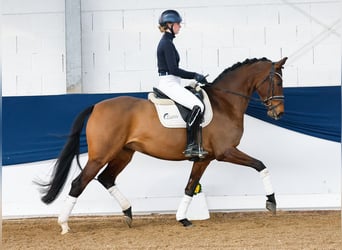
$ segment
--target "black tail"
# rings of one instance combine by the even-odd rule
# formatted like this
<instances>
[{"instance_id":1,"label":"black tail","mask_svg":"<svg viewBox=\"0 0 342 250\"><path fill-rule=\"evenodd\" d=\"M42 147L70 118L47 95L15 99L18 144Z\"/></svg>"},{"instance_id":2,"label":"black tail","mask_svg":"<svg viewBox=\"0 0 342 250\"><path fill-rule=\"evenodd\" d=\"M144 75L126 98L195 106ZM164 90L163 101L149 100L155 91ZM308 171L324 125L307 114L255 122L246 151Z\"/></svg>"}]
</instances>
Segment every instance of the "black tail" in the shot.
<instances>
[{"instance_id":1,"label":"black tail","mask_svg":"<svg viewBox=\"0 0 342 250\"><path fill-rule=\"evenodd\" d=\"M41 199L44 203L49 204L55 200L58 196L65 183L74 158L76 155L78 165L80 166L79 160L80 140L80 135L82 131L86 118L92 113L94 106L90 106L79 114L76 118L72 126L71 132L67 141L56 162L50 182L46 184L38 183L40 186L44 187L43 192L42 190L43 195Z\"/></svg>"}]
</instances>

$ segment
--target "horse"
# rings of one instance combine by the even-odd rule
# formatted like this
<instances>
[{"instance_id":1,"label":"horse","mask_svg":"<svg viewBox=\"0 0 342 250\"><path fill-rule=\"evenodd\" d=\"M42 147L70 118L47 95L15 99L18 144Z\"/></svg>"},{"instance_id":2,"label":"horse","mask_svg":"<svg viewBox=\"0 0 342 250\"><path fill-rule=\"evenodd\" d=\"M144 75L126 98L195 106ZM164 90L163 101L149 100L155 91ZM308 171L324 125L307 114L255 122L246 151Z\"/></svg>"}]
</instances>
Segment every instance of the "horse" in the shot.
<instances>
[{"instance_id":1,"label":"horse","mask_svg":"<svg viewBox=\"0 0 342 250\"><path fill-rule=\"evenodd\" d=\"M85 166L77 177L72 181L70 190L58 219L63 235L69 231L68 220L76 201L90 181L96 178L119 203L128 227L132 226L132 209L129 200L121 193L116 184L116 178L124 169L128 165L136 151L161 159L175 161L189 160L182 153L186 144L186 128L167 128L162 125L157 115L156 109L153 103L146 99L127 96L118 97L104 100L93 105L80 112L74 122L69 136L54 166L50 181L39 184L45 187L41 198L44 203L49 204L57 198L66 181L73 161L75 157L80 168L79 156L80 134L86 122L86 136L88 147L88 159ZM284 102L282 72L287 56L276 62L263 57L250 59L237 63L223 71L210 85L202 86L209 98L213 113L211 122L203 128L203 146L208 153L204 159L198 159L193 161L192 169L176 214L176 220L186 227L191 226L192 222L187 219L187 211L192 199L196 187L210 162L214 160L232 163L253 168L260 174L266 193L266 209L276 214L276 201L269 172L263 162L248 155L237 148L243 133L244 114L250 101L256 99L265 105L268 116L274 119L279 119L284 112ZM254 92L258 94L259 98L252 97Z\"/></svg>"}]
</instances>

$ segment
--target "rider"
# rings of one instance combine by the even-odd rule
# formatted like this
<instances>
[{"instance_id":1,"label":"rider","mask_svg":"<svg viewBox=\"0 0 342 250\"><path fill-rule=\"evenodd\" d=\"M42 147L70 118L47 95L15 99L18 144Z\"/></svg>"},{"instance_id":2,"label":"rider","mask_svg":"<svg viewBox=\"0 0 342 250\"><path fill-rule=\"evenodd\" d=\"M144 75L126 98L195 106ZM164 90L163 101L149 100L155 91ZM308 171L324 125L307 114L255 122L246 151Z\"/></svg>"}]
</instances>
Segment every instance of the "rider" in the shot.
<instances>
[{"instance_id":1,"label":"rider","mask_svg":"<svg viewBox=\"0 0 342 250\"><path fill-rule=\"evenodd\" d=\"M181 24L182 19L178 12L174 10L166 10L161 15L159 19L159 29L163 34L158 45L157 53L159 80L158 88L171 99L191 110L191 111L187 118L187 145L185 151L183 152L186 157L195 157L204 158L207 153L202 147L201 130L201 123L203 118L204 106L202 102L192 93L181 85L181 78L186 79L194 79L202 84L206 84L208 83L205 77L201 74L184 70L178 67L180 59L179 54L173 42L176 34L178 34L181 27L180 22Z\"/></svg>"}]
</instances>

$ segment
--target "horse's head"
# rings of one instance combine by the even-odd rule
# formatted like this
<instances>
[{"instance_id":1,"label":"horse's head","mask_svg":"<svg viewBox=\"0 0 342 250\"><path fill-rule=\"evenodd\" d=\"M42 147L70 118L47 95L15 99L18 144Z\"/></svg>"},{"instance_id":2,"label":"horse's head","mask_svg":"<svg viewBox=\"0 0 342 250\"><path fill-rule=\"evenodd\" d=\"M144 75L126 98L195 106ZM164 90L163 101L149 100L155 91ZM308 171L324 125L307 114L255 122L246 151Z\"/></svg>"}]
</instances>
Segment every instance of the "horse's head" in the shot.
<instances>
[{"instance_id":1,"label":"horse's head","mask_svg":"<svg viewBox=\"0 0 342 250\"><path fill-rule=\"evenodd\" d=\"M266 77L256 86L256 90L258 94L267 108L267 115L274 119L279 119L284 112L284 102L282 73L282 69L287 59L287 56L279 61L271 63L271 68L267 69L268 73Z\"/></svg>"}]
</instances>

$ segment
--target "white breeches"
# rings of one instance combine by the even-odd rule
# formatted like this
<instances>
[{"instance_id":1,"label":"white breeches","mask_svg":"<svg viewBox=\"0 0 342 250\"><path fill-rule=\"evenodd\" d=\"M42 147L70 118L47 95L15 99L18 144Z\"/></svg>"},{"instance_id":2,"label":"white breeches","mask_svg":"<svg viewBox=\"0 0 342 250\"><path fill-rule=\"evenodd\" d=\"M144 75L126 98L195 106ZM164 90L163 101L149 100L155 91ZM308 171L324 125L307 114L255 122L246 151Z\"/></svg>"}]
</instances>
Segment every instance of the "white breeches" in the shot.
<instances>
[{"instance_id":1,"label":"white breeches","mask_svg":"<svg viewBox=\"0 0 342 250\"><path fill-rule=\"evenodd\" d=\"M202 113L204 110L204 106L202 102L193 94L182 86L181 85L181 78L178 77L173 75L166 75L164 76L160 76L159 79L159 83L157 87L160 90L169 97L176 102L186 107L191 110L192 110L195 105L199 106Z\"/></svg>"}]
</instances>

